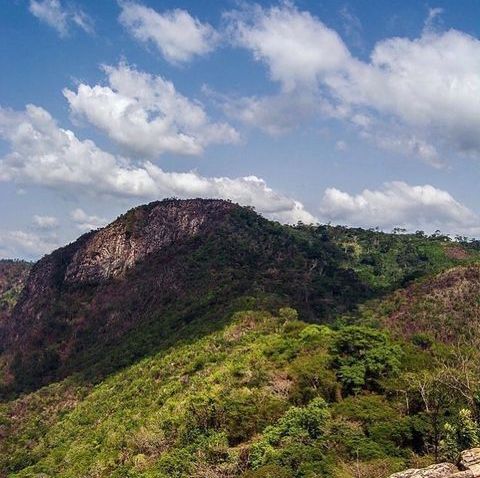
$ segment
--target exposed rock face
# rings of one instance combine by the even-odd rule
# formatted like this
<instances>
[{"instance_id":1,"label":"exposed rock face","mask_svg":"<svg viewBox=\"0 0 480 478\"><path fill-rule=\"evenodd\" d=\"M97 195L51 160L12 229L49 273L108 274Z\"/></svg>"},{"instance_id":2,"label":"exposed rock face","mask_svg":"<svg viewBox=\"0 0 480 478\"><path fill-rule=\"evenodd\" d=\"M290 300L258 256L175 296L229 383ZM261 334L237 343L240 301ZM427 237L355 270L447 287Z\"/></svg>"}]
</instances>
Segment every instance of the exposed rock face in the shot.
<instances>
[{"instance_id":1,"label":"exposed rock face","mask_svg":"<svg viewBox=\"0 0 480 478\"><path fill-rule=\"evenodd\" d=\"M480 448L473 448L475 449L466 450L461 453L459 465L460 469L465 470L470 475L457 475L467 477L476 478L480 477Z\"/></svg>"},{"instance_id":2,"label":"exposed rock face","mask_svg":"<svg viewBox=\"0 0 480 478\"><path fill-rule=\"evenodd\" d=\"M88 334L104 342L116 340L133 327L149 309L161 310L160 302L173 300L189 290L183 282L182 259L176 251L197 236L205 238L212 234L226 222L232 211L241 209L237 204L218 200L164 200L132 209L105 228L85 234L76 241L44 257L33 266L13 313L13 320L4 321L0 329L0 346L7 351L7 363L20 363L18 374L25 375L25 366L38 376L54 369L76 351L79 335ZM34 355L28 358L35 350L50 351L38 370L32 370L40 361ZM141 262L146 272L134 271ZM127 281L125 276L130 270L132 276ZM188 246L184 253L191 251L193 246Z\"/></svg>"},{"instance_id":3,"label":"exposed rock face","mask_svg":"<svg viewBox=\"0 0 480 478\"><path fill-rule=\"evenodd\" d=\"M445 463L437 464L421 469L411 469L391 475L389 478L480 478L480 448L473 448L475 449L465 450L461 454L458 467L451 463Z\"/></svg>"},{"instance_id":4,"label":"exposed rock face","mask_svg":"<svg viewBox=\"0 0 480 478\"><path fill-rule=\"evenodd\" d=\"M55 251L42 259L33 267L15 313L21 321L21 327L19 331L10 330L10 335L15 340L25 329L26 321L40 318L43 306L49 304L57 293L63 292L70 287L78 287L84 285L99 285L111 279L121 279L127 271L150 255L160 252L174 244L178 244L217 226L221 223L227 213L238 206L224 201L214 200L190 200L184 201L168 200L153 203L131 210L103 229L85 234L73 243Z\"/></svg>"},{"instance_id":5,"label":"exposed rock face","mask_svg":"<svg viewBox=\"0 0 480 478\"><path fill-rule=\"evenodd\" d=\"M66 269L65 276L65 281L70 283L97 282L114 277L119 277L141 260L145 259L150 254L156 252L177 242L185 240L199 234L202 229L213 223L223 215L237 206L228 202L215 200L207 201L190 200L181 202L175 201L156 203L135 209L120 218L109 226L88 237L76 251Z\"/></svg>"}]
</instances>

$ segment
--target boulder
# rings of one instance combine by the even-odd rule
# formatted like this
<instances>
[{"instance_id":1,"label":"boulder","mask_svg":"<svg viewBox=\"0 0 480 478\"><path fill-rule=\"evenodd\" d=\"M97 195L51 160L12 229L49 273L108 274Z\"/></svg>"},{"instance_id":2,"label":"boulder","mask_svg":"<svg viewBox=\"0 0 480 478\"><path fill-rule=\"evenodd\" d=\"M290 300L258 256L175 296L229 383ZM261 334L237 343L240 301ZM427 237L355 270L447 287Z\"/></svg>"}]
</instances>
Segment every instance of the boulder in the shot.
<instances>
[{"instance_id":1,"label":"boulder","mask_svg":"<svg viewBox=\"0 0 480 478\"><path fill-rule=\"evenodd\" d=\"M459 472L459 469L454 465L450 463L440 463L421 469L411 469L396 473L390 476L389 478L451 478L454 474Z\"/></svg>"},{"instance_id":2,"label":"boulder","mask_svg":"<svg viewBox=\"0 0 480 478\"><path fill-rule=\"evenodd\" d=\"M470 474L464 475L469 478L480 478L480 448L474 448L467 450L463 451L460 456L459 467L462 470L464 470Z\"/></svg>"},{"instance_id":3,"label":"boulder","mask_svg":"<svg viewBox=\"0 0 480 478\"><path fill-rule=\"evenodd\" d=\"M460 456L458 467L450 463L443 463L432 465L426 468L420 469L409 469L392 475L388 478L480 478L480 448L474 448L463 451Z\"/></svg>"}]
</instances>

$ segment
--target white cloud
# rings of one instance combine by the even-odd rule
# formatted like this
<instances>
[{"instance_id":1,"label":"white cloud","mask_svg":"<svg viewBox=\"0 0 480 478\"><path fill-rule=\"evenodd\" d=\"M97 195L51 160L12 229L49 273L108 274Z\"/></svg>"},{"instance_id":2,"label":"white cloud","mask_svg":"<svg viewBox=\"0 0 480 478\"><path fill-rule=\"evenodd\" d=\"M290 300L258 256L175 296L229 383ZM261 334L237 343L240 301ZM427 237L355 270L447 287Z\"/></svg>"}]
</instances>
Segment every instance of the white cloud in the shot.
<instances>
[{"instance_id":1,"label":"white cloud","mask_svg":"<svg viewBox=\"0 0 480 478\"><path fill-rule=\"evenodd\" d=\"M80 231L85 232L96 229L102 227L108 223L107 219L94 215L88 215L85 211L80 208L78 208L70 212L71 219L75 222L76 226Z\"/></svg>"},{"instance_id":2,"label":"white cloud","mask_svg":"<svg viewBox=\"0 0 480 478\"><path fill-rule=\"evenodd\" d=\"M69 33L70 27L72 23L76 25L86 32L91 34L94 30L93 25L93 21L86 13L79 9L66 8L61 4L60 0L30 0L29 11L40 20L56 30L61 37L66 37Z\"/></svg>"},{"instance_id":3,"label":"white cloud","mask_svg":"<svg viewBox=\"0 0 480 478\"><path fill-rule=\"evenodd\" d=\"M272 79L281 83L284 90L290 91L298 87L315 86L319 77L343 67L350 57L348 50L339 36L334 30L330 29L308 12L300 12L291 3L285 3L281 6L266 9L256 6L242 13L230 13L231 30L234 40L237 44L251 50L255 59L264 63L268 66Z\"/></svg>"},{"instance_id":4,"label":"white cloud","mask_svg":"<svg viewBox=\"0 0 480 478\"><path fill-rule=\"evenodd\" d=\"M269 96L257 97L240 97L236 98L221 94L204 87L204 92L220 106L223 111L229 118L240 121L248 126L258 128L274 136L280 135L295 128L299 123L311 117L316 113L320 112L321 105L316 98L311 95L308 91L304 92L297 92L287 95L281 94Z\"/></svg>"},{"instance_id":5,"label":"white cloud","mask_svg":"<svg viewBox=\"0 0 480 478\"><path fill-rule=\"evenodd\" d=\"M403 155L416 157L436 168L443 168L446 164L446 160L442 158L436 147L420 137L416 137L415 133L410 133L403 128L394 127L390 126L390 130L376 121L368 123L368 127L362 127L361 136L368 139L381 149Z\"/></svg>"},{"instance_id":6,"label":"white cloud","mask_svg":"<svg viewBox=\"0 0 480 478\"><path fill-rule=\"evenodd\" d=\"M215 48L219 41L219 35L209 24L205 24L190 15L187 11L179 9L172 10L161 13L137 3L123 0L120 4L122 10L119 20L132 36L141 41L153 43L168 62L177 63L190 61L193 57L207 54Z\"/></svg>"},{"instance_id":7,"label":"white cloud","mask_svg":"<svg viewBox=\"0 0 480 478\"><path fill-rule=\"evenodd\" d=\"M15 258L36 259L40 256L49 253L60 245L56 235L44 235L36 233L19 230L5 231L0 231L0 257L5 258Z\"/></svg>"},{"instance_id":8,"label":"white cloud","mask_svg":"<svg viewBox=\"0 0 480 478\"><path fill-rule=\"evenodd\" d=\"M436 166L454 154L480 157L480 40L458 30L438 31L431 25L440 12L432 9L420 38L413 39L397 37L383 40L376 44L368 61L362 61L353 57L337 33L308 12L301 12L289 2L270 8L255 7L241 13L231 13L229 17L234 40L238 46L250 49L255 59L267 65L271 78L280 84L280 95L289 96L285 103L292 102L297 97L302 98L308 90L322 106L318 111L321 117L332 116L354 124L380 147L392 145L385 138L396 136L400 130L406 155L414 155ZM244 111L236 114L249 120L250 103L245 99ZM385 131L377 141L376 128L380 125ZM255 98L256 105L269 99ZM358 118L368 119L368 123L358 123ZM297 96L297 91L302 91L302 96ZM299 116L299 122L306 117Z\"/></svg>"},{"instance_id":9,"label":"white cloud","mask_svg":"<svg viewBox=\"0 0 480 478\"><path fill-rule=\"evenodd\" d=\"M390 116L419 135L423 135L426 142L436 141L439 146L445 145L458 152L473 152L480 153L480 114L480 40L460 32L452 30L444 33L427 33L416 39L396 38L383 41L377 44L371 56L371 63L365 64L357 61L348 63L344 74L327 78L326 82L339 100L353 108L368 109L375 109L378 114Z\"/></svg>"},{"instance_id":10,"label":"white cloud","mask_svg":"<svg viewBox=\"0 0 480 478\"><path fill-rule=\"evenodd\" d=\"M76 116L85 118L95 126L108 134L112 139L131 151L150 156L157 156L165 152L196 155L202 153L206 146L217 143L230 143L239 141L239 134L228 124L211 122L201 104L192 101L177 92L173 84L159 76L155 77L138 71L123 63L116 67L105 67L109 86L91 86L80 84L76 93L66 88L63 92L70 105L71 110Z\"/></svg>"},{"instance_id":11,"label":"white cloud","mask_svg":"<svg viewBox=\"0 0 480 478\"><path fill-rule=\"evenodd\" d=\"M346 36L354 46L363 50L364 46L363 35L363 28L362 24L360 20L350 8L348 5L344 5L340 10L339 13L342 20L343 31Z\"/></svg>"},{"instance_id":12,"label":"white cloud","mask_svg":"<svg viewBox=\"0 0 480 478\"><path fill-rule=\"evenodd\" d=\"M118 159L100 149L91 141L80 141L72 131L59 128L48 112L38 106L28 105L23 113L0 108L0 136L11 144L11 152L3 158L0 164L0 179L7 180L15 179L23 182L53 186L68 187L69 183L73 187L88 187L97 183L99 188L122 191L127 195L132 194L143 185L143 177L134 174L136 181L129 180L129 187L123 189L124 174L131 169L126 160ZM119 164L124 164L124 167L119 168Z\"/></svg>"},{"instance_id":13,"label":"white cloud","mask_svg":"<svg viewBox=\"0 0 480 478\"><path fill-rule=\"evenodd\" d=\"M61 36L66 36L68 32L68 16L62 7L59 0L44 0L42 1L30 0L30 12L39 19L58 31Z\"/></svg>"},{"instance_id":14,"label":"white cloud","mask_svg":"<svg viewBox=\"0 0 480 478\"><path fill-rule=\"evenodd\" d=\"M0 108L0 136L10 144L10 152L0 160L0 180L5 180L42 185L72 194L97 194L128 198L157 199L168 197L190 198L195 197L230 199L241 204L254 206L260 213L277 220L294 223L300 220L309 223L316 220L301 203L272 189L260 178L253 176L235 178L221 177L205 177L195 172L167 172L148 161L137 164L122 157L113 155L100 149L90 140L80 141L71 130L60 129L48 112L38 106L28 105L23 113Z\"/></svg>"},{"instance_id":15,"label":"white cloud","mask_svg":"<svg viewBox=\"0 0 480 478\"><path fill-rule=\"evenodd\" d=\"M92 34L94 33L94 24L93 19L82 10L75 10L71 12L70 17L72 22L87 33Z\"/></svg>"},{"instance_id":16,"label":"white cloud","mask_svg":"<svg viewBox=\"0 0 480 478\"><path fill-rule=\"evenodd\" d=\"M412 186L400 181L384 183L382 190L372 190L366 189L359 194L353 195L334 188L328 188L325 192L321 202L320 209L322 217L326 220L347 225L368 227L377 226L383 229L390 229L394 227L404 227L411 231L419 228L431 231L438 229L448 233L456 233L463 232L474 236L480 230L479 225L480 218L468 208L456 200L447 192L429 185Z\"/></svg>"},{"instance_id":17,"label":"white cloud","mask_svg":"<svg viewBox=\"0 0 480 478\"><path fill-rule=\"evenodd\" d=\"M425 21L424 28L424 32L427 33L435 32L437 28L441 16L444 12L443 8L439 8L437 7L435 8L429 8L427 19Z\"/></svg>"},{"instance_id":18,"label":"white cloud","mask_svg":"<svg viewBox=\"0 0 480 478\"><path fill-rule=\"evenodd\" d=\"M101 150L91 141L78 139L73 132L59 127L49 113L41 108L30 105L22 112L0 109L0 136L10 144L10 152L0 160L0 180L39 185L76 195L101 195L134 200L149 200L170 197L188 198L195 197L230 199L243 205L251 205L267 217L287 223L302 221L306 223L317 222L317 218L307 211L303 204L270 188L263 179L253 176L232 178L224 177L205 177L196 172L167 172L148 161L137 163ZM472 236L480 234L479 217L447 192L429 185L411 186L403 182L392 182L377 190L365 190L355 196L332 187L326 190L320 204L319 210L322 220L367 227L377 225L385 229L400 226L413 230L419 228L433 231L438 228L446 232L467 234ZM58 241L55 234L40 234L21 231L0 232L0 252L6 257L16 250L18 255L31 257L55 248ZM78 209L71 212L71 217L81 230L96 228L106 223L104 219ZM33 221L38 226L55 226L55 218L40 216Z\"/></svg>"},{"instance_id":19,"label":"white cloud","mask_svg":"<svg viewBox=\"0 0 480 478\"><path fill-rule=\"evenodd\" d=\"M58 218L51 216L33 215L33 222L36 228L40 229L41 230L49 230L57 228L59 224Z\"/></svg>"},{"instance_id":20,"label":"white cloud","mask_svg":"<svg viewBox=\"0 0 480 478\"><path fill-rule=\"evenodd\" d=\"M38 257L48 253L60 246L61 241L58 236L57 231L59 224L58 218L53 216L39 215L33 215L32 225L26 230L0 230L0 258L24 258L32 260L38 259Z\"/></svg>"}]
</instances>

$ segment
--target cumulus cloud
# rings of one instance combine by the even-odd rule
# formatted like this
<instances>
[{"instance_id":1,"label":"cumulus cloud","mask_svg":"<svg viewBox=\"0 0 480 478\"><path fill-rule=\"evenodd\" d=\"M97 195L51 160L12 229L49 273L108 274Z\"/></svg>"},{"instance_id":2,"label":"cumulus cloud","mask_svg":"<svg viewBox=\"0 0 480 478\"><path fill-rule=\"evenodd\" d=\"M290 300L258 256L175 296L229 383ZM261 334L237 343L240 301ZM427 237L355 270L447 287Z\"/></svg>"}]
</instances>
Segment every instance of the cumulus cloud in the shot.
<instances>
[{"instance_id":1,"label":"cumulus cloud","mask_svg":"<svg viewBox=\"0 0 480 478\"><path fill-rule=\"evenodd\" d=\"M439 143L445 142L453 149L460 152L480 152L480 117L478 113L480 106L480 41L466 34L453 30L442 33L426 33L414 40L403 38L388 39L377 44L371 56L371 62L367 64L356 61L349 62L343 75L339 75L326 79L327 84L342 102L354 108L374 109L380 114L391 115L401 123L431 139L440 138Z\"/></svg>"},{"instance_id":2,"label":"cumulus cloud","mask_svg":"<svg viewBox=\"0 0 480 478\"><path fill-rule=\"evenodd\" d=\"M210 25L201 22L190 15L187 11L179 9L171 10L160 13L153 9L131 1L121 1L120 5L122 10L119 19L121 23L134 38L145 43L152 43L160 52L166 60L172 63L180 63L189 61L196 56L204 55L210 52L217 46L220 36Z\"/></svg>"},{"instance_id":3,"label":"cumulus cloud","mask_svg":"<svg viewBox=\"0 0 480 478\"><path fill-rule=\"evenodd\" d=\"M101 150L93 141L78 139L72 131L60 128L48 112L38 106L28 105L25 111L0 110L0 135L10 146L10 150L0 161L0 180L13 181L21 185L32 184L44 186L74 195L98 195L135 200L150 200L165 197L197 197L230 199L243 205L250 205L266 216L284 223L317 222L317 218L308 211L302 203L271 188L263 179L253 176L232 178L224 177L205 177L194 171L184 172L168 172L148 161L137 163ZM384 229L400 226L413 230L418 228L476 235L480 234L479 217L447 192L429 185L411 186L403 182L386 183L380 190L367 190L355 195L333 188L326 189L318 210L322 220L351 225L369 226L376 225ZM34 217L34 232L8 231L0 233L0 252L5 256L16 250L18 255L34 256L52 249L58 245L56 234L52 230L56 224L55 218L47 216ZM72 221L83 231L102 226L106 220L77 208L71 214Z\"/></svg>"},{"instance_id":4,"label":"cumulus cloud","mask_svg":"<svg viewBox=\"0 0 480 478\"><path fill-rule=\"evenodd\" d=\"M41 256L50 252L60 245L56 235L45 235L33 232L29 232L18 230L4 231L0 230L0 257L5 258L17 258L36 259Z\"/></svg>"},{"instance_id":5,"label":"cumulus cloud","mask_svg":"<svg viewBox=\"0 0 480 478\"><path fill-rule=\"evenodd\" d=\"M38 106L28 105L25 111L19 112L0 108L0 136L10 144L10 152L0 160L0 180L6 180L41 185L70 193L97 194L126 198L155 199L174 196L181 198L197 197L230 199L241 204L254 206L259 212L279 221L293 223L300 221L311 223L317 219L307 211L301 203L270 188L263 179L253 176L233 178L223 177L205 177L194 171L186 172L167 172L148 161L137 163L101 150L93 141L78 139L72 131L60 128L48 112Z\"/></svg>"},{"instance_id":6,"label":"cumulus cloud","mask_svg":"<svg viewBox=\"0 0 480 478\"><path fill-rule=\"evenodd\" d=\"M339 69L349 60L350 54L338 34L307 12L300 12L291 3L285 3L281 6L277 6L266 9L257 6L240 13L236 12L229 15L231 33L235 43L252 51L255 59L267 65L272 79L281 83L284 90L290 91L298 87L315 86L319 78L328 73Z\"/></svg>"},{"instance_id":7,"label":"cumulus cloud","mask_svg":"<svg viewBox=\"0 0 480 478\"><path fill-rule=\"evenodd\" d=\"M4 230L0 229L0 258L24 258L35 261L38 257L48 253L60 246L61 242L57 233L59 225L59 219L53 216L41 215L34 215L32 219L32 223L24 230L17 229L13 230Z\"/></svg>"},{"instance_id":8,"label":"cumulus cloud","mask_svg":"<svg viewBox=\"0 0 480 478\"><path fill-rule=\"evenodd\" d=\"M270 8L255 7L229 16L232 34L236 44L251 51L254 58L268 66L271 78L280 85L280 94L287 95L294 99L297 91L310 91L317 102L330 104L330 109L324 106L318 111L325 117L331 116L350 122L369 138L376 139L375 129L379 124L384 128L390 127L395 134L400 130L407 147L404 154L415 155L437 166L449 155L456 154L480 156L480 40L457 30L439 31L432 27L432 22L438 14L437 10L431 12L425 28L419 38L391 38L380 41L375 46L368 61L361 61L353 56L337 33L308 12L301 12L289 2ZM246 101L244 115L247 119L251 105ZM357 118L369 118L368 123L358 124ZM388 141L377 141L379 147L388 146ZM389 137L388 130L382 137ZM256 103L263 102L257 98Z\"/></svg>"},{"instance_id":9,"label":"cumulus cloud","mask_svg":"<svg viewBox=\"0 0 480 478\"><path fill-rule=\"evenodd\" d=\"M40 20L56 30L61 37L68 36L71 26L75 25L90 34L94 32L93 21L85 12L77 8L67 8L63 6L59 0L30 0L29 11Z\"/></svg>"},{"instance_id":10,"label":"cumulus cloud","mask_svg":"<svg viewBox=\"0 0 480 478\"><path fill-rule=\"evenodd\" d=\"M51 216L33 215L33 222L36 228L40 229L41 230L51 230L56 228L60 225L59 224L58 218Z\"/></svg>"},{"instance_id":11,"label":"cumulus cloud","mask_svg":"<svg viewBox=\"0 0 480 478\"><path fill-rule=\"evenodd\" d=\"M402 181L397 181L384 184L382 189L376 190L366 189L359 194L353 195L335 188L328 188L325 192L321 202L320 209L322 217L329 221L336 223L354 226L377 226L383 229L390 229L394 227L403 227L411 231L419 228L431 231L438 229L448 233L462 232L473 235L479 232L479 217L467 207L456 200L447 192L429 185L422 185L412 186Z\"/></svg>"},{"instance_id":12,"label":"cumulus cloud","mask_svg":"<svg viewBox=\"0 0 480 478\"><path fill-rule=\"evenodd\" d=\"M307 91L303 92L297 92L287 95L281 94L266 96L237 97L224 95L204 87L203 92L218 105L229 119L237 120L250 127L258 128L273 136L281 135L293 129L301 122L320 112L322 106L315 97Z\"/></svg>"},{"instance_id":13,"label":"cumulus cloud","mask_svg":"<svg viewBox=\"0 0 480 478\"><path fill-rule=\"evenodd\" d=\"M178 92L172 83L159 76L153 76L136 70L123 63L115 67L104 67L108 80L108 86L96 85L92 87L81 83L76 92L65 88L64 93L73 114L86 119L92 124L106 133L112 139L130 151L150 156L157 156L166 152L179 154L196 155L202 153L206 146L217 143L234 143L240 139L236 130L227 124L212 122L200 104L190 100Z\"/></svg>"},{"instance_id":14,"label":"cumulus cloud","mask_svg":"<svg viewBox=\"0 0 480 478\"><path fill-rule=\"evenodd\" d=\"M94 215L88 215L82 208L78 208L71 211L70 216L72 220L80 231L85 232L97 229L107 224L107 219Z\"/></svg>"}]
</instances>

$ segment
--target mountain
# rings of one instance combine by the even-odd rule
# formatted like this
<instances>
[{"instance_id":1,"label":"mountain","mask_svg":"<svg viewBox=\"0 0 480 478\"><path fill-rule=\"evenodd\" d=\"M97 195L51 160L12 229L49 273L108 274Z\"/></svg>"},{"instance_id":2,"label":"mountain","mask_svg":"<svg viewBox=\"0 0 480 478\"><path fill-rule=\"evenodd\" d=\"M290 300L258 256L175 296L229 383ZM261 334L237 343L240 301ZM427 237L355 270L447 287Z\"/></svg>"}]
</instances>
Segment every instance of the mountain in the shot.
<instances>
[{"instance_id":1,"label":"mountain","mask_svg":"<svg viewBox=\"0 0 480 478\"><path fill-rule=\"evenodd\" d=\"M43 258L33 268L9 322L4 326L4 357L7 364L5 376L17 391L30 390L78 371L103 374L132 362L155 349L176 330L195 320L209 322L209 327L215 327L215 313L226 308L231 301L250 294L267 296L274 293L280 302L291 302L310 317L327 317L338 311L345 311L360 297L366 296L367 290L352 271L336 267L343 256L338 247L322 234L310 235L269 222L251 211L225 201L190 200L186 201L169 200L150 204L132 210L101 230L84 235L73 243Z\"/></svg>"},{"instance_id":2,"label":"mountain","mask_svg":"<svg viewBox=\"0 0 480 478\"><path fill-rule=\"evenodd\" d=\"M134 208L103 229L91 232L36 262L28 273L29 264L10 262L1 269L5 290L16 290L0 326L2 397L0 404L0 477L135 477L261 478L280 477L381 478L407 467L422 468L442 459L453 462L462 450L480 444L477 394L480 390L477 340L480 255L478 242L454 242L439 234L388 234L377 231L320 225L285 226L264 219L252 210L226 201L169 199Z\"/></svg>"}]
</instances>

